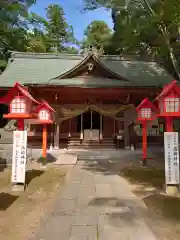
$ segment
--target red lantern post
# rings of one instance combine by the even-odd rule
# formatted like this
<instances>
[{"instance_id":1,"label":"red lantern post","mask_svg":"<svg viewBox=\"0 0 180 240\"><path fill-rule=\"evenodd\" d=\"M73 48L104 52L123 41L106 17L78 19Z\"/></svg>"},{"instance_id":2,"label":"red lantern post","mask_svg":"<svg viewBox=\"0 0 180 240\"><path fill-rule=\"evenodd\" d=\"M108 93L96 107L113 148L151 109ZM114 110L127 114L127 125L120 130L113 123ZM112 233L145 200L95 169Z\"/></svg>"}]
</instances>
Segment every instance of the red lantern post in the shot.
<instances>
[{"instance_id":1,"label":"red lantern post","mask_svg":"<svg viewBox=\"0 0 180 240\"><path fill-rule=\"evenodd\" d=\"M15 184L23 184L23 189L25 189L25 179L26 159L27 137L27 133L24 129L24 120L26 119L30 119L34 117L32 112L33 110L33 104L39 104L29 93L25 88L18 83L16 83L13 88L10 89L5 96L0 100L9 105L9 113L2 116L5 118L10 119L16 119L18 123L18 129L19 131L14 133L13 142L13 154L12 175L12 183ZM21 140L20 141L17 145L18 140L17 139Z\"/></svg>"},{"instance_id":2,"label":"red lantern post","mask_svg":"<svg viewBox=\"0 0 180 240\"><path fill-rule=\"evenodd\" d=\"M146 165L147 155L147 129L148 121L153 121L156 117L156 113L157 111L155 105L154 105L150 102L148 98L145 98L139 105L136 109L138 116L137 120L141 122L142 126L142 149L143 157L142 155L143 165Z\"/></svg>"},{"instance_id":3,"label":"red lantern post","mask_svg":"<svg viewBox=\"0 0 180 240\"><path fill-rule=\"evenodd\" d=\"M47 154L47 125L53 123L53 112L55 112L55 110L45 101L43 99L41 103L36 110L38 121L37 119L37 123L42 124L43 124L42 141L42 157L45 158L46 158Z\"/></svg>"},{"instance_id":4,"label":"red lantern post","mask_svg":"<svg viewBox=\"0 0 180 240\"><path fill-rule=\"evenodd\" d=\"M159 107L159 117L164 118L166 123L166 132L169 132L164 134L165 154L165 160L166 192L169 195L175 195L179 194L179 153L178 134L176 133L173 134L174 130L173 126L173 122L174 118L179 117L180 117L180 88L176 83L176 81L172 81L171 83L165 86L164 87L162 91L156 99L157 102Z\"/></svg>"},{"instance_id":5,"label":"red lantern post","mask_svg":"<svg viewBox=\"0 0 180 240\"><path fill-rule=\"evenodd\" d=\"M24 120L27 119L33 118L32 110L33 104L39 104L39 102L34 99L25 88L18 83L16 83L12 89L8 91L8 92L4 97L4 103L9 104L9 113L2 116L5 118L10 119L16 119L18 123L18 130L24 130Z\"/></svg>"},{"instance_id":6,"label":"red lantern post","mask_svg":"<svg viewBox=\"0 0 180 240\"><path fill-rule=\"evenodd\" d=\"M180 87L178 86L177 85L175 80L171 83L169 84L164 87L162 91L156 99L157 102L159 107L159 117L165 118L166 124L166 132L172 132L174 131L173 126L173 119L176 117L180 117Z\"/></svg>"}]
</instances>

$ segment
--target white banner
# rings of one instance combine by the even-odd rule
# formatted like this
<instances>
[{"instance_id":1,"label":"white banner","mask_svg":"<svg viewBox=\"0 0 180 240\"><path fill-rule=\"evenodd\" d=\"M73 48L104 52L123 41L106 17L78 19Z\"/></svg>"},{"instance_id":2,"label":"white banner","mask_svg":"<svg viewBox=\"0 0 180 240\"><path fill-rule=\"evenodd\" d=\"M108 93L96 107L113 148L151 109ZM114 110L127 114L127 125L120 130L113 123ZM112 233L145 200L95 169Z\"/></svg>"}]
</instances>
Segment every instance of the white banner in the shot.
<instances>
[{"instance_id":1,"label":"white banner","mask_svg":"<svg viewBox=\"0 0 180 240\"><path fill-rule=\"evenodd\" d=\"M179 150L178 137L178 133L176 132L164 132L164 138L165 156L165 170L166 184L179 184Z\"/></svg>"},{"instance_id":2,"label":"white banner","mask_svg":"<svg viewBox=\"0 0 180 240\"><path fill-rule=\"evenodd\" d=\"M15 183L24 183L25 181L26 164L27 146L27 131L14 131L13 140L13 150L12 169L12 182Z\"/></svg>"}]
</instances>

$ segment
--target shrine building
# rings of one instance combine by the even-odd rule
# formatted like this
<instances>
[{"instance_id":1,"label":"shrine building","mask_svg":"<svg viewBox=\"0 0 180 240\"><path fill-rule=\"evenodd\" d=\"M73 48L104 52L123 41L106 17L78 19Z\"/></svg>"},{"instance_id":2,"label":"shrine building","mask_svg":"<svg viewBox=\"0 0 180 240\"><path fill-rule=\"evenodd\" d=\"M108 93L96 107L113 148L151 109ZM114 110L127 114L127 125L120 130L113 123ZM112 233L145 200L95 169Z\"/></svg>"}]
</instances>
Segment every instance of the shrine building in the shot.
<instances>
[{"instance_id":1,"label":"shrine building","mask_svg":"<svg viewBox=\"0 0 180 240\"><path fill-rule=\"evenodd\" d=\"M18 82L26 87L36 100L45 99L55 110L55 120L54 124L48 127L48 145L57 148L79 148L81 147L86 148L90 147L99 148L114 148L115 144L114 140L118 135L121 142L121 147L127 147L129 144L129 132L128 127L131 121L136 121L136 114L135 107L146 97L153 99L161 90L164 85L171 82L173 78L162 66L154 61L138 59L139 58L123 58L119 56L115 56L99 55L91 51L90 53L80 55L48 53L28 53L12 52L11 57L5 70L0 76L0 81L1 95L3 95ZM42 130L42 126L37 124L35 120L26 120L26 128L28 131L28 143L35 147L41 146ZM162 135L163 129L163 123L155 121L148 129L149 139L154 142ZM141 127L137 124L136 129L137 137L137 141L141 141ZM6 131L12 123L13 119L9 123L1 121L1 125ZM6 106L1 106L1 115L9 110Z\"/></svg>"}]
</instances>

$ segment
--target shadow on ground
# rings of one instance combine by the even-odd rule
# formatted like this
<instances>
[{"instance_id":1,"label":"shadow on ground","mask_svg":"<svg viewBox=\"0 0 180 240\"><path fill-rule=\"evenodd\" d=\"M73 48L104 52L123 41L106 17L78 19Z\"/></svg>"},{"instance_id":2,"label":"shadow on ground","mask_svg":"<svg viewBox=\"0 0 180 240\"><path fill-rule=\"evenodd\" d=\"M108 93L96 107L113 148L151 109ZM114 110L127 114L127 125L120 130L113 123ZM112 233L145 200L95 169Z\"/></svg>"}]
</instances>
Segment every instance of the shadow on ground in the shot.
<instances>
[{"instance_id":1,"label":"shadow on ground","mask_svg":"<svg viewBox=\"0 0 180 240\"><path fill-rule=\"evenodd\" d=\"M168 195L154 194L143 199L148 208L151 209L152 213L161 215L162 216L165 218L175 222L180 222L180 198L167 196Z\"/></svg>"},{"instance_id":2,"label":"shadow on ground","mask_svg":"<svg viewBox=\"0 0 180 240\"><path fill-rule=\"evenodd\" d=\"M0 157L0 172L3 172L7 167L6 159Z\"/></svg>"},{"instance_id":3,"label":"shadow on ground","mask_svg":"<svg viewBox=\"0 0 180 240\"><path fill-rule=\"evenodd\" d=\"M105 175L118 175L127 179L132 183L142 185L142 188L139 188L139 190L143 190L143 187L147 187L148 186L153 187L158 189L162 189L164 185L165 179L165 173L164 168L158 168L150 164L147 165L147 167L142 167L140 161L135 160L131 161L127 160L128 161L121 161L111 162L104 160L105 161L101 160L102 161L96 161L96 163L95 163L91 161L87 161L83 166L84 169L88 171L101 173Z\"/></svg>"},{"instance_id":4,"label":"shadow on ground","mask_svg":"<svg viewBox=\"0 0 180 240\"><path fill-rule=\"evenodd\" d=\"M158 239L164 239L175 240L180 239L180 230L179 226L180 222L180 199L175 197L171 197L157 193L149 196L143 199L148 209L148 213L149 217L148 218L148 222L151 227L158 237Z\"/></svg>"},{"instance_id":5,"label":"shadow on ground","mask_svg":"<svg viewBox=\"0 0 180 240\"><path fill-rule=\"evenodd\" d=\"M0 192L0 211L4 211L8 209L14 202L15 201L17 200L18 196L17 196L10 194L2 192L1 194Z\"/></svg>"},{"instance_id":6,"label":"shadow on ground","mask_svg":"<svg viewBox=\"0 0 180 240\"><path fill-rule=\"evenodd\" d=\"M105 161L101 160L99 160L95 163L91 162L93 161L88 161L84 164L83 168L88 171L94 172L98 172L103 174L106 175L110 175L119 174L122 167L122 166L121 162L113 163L109 163L108 161L104 160Z\"/></svg>"},{"instance_id":7,"label":"shadow on ground","mask_svg":"<svg viewBox=\"0 0 180 240\"><path fill-rule=\"evenodd\" d=\"M127 227L138 224L137 223L137 213L141 212L145 217L146 211L146 209L136 203L135 200L131 199L122 199L114 197L110 197L106 198L94 198L89 204L89 206L98 206L100 211L101 206L102 207L106 209L106 214L105 214L108 219L108 222L112 225L118 227Z\"/></svg>"},{"instance_id":8,"label":"shadow on ground","mask_svg":"<svg viewBox=\"0 0 180 240\"><path fill-rule=\"evenodd\" d=\"M39 158L38 158L37 162L43 164L41 165L46 165L50 163L54 163L57 159L57 158L49 153L48 152L46 158L41 157Z\"/></svg>"},{"instance_id":9,"label":"shadow on ground","mask_svg":"<svg viewBox=\"0 0 180 240\"><path fill-rule=\"evenodd\" d=\"M44 171L40 170L37 170L34 169L26 171L26 183L28 186L30 182L35 178L40 177L43 173L44 175Z\"/></svg>"},{"instance_id":10,"label":"shadow on ground","mask_svg":"<svg viewBox=\"0 0 180 240\"><path fill-rule=\"evenodd\" d=\"M129 198L122 199L115 197L107 197L101 198L103 197L99 198L99 197L97 198L93 198L89 203L90 206L102 206L119 207L126 207L133 208L134 206L135 201Z\"/></svg>"},{"instance_id":11,"label":"shadow on ground","mask_svg":"<svg viewBox=\"0 0 180 240\"><path fill-rule=\"evenodd\" d=\"M126 167L126 168L121 169L120 174L121 175L128 179L131 183L136 184L142 184L143 187L150 186L154 187L158 189L162 189L165 181L165 170L161 168L154 168L156 167L150 168L135 167L133 168ZM143 190L142 188L141 190Z\"/></svg>"}]
</instances>

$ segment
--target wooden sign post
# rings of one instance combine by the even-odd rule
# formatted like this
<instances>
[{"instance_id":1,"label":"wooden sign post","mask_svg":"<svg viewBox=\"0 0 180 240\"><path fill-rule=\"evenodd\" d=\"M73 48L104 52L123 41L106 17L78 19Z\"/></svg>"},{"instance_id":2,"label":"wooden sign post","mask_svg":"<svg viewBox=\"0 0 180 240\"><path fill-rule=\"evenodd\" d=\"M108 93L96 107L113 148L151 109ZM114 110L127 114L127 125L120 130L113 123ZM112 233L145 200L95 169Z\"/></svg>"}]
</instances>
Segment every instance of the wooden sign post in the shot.
<instances>
[{"instance_id":1,"label":"wooden sign post","mask_svg":"<svg viewBox=\"0 0 180 240\"><path fill-rule=\"evenodd\" d=\"M175 196L174 195L178 194L179 190L179 150L178 137L178 133L176 132L165 132L164 135L164 142L165 160L165 170L166 188L166 194Z\"/></svg>"}]
</instances>

